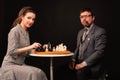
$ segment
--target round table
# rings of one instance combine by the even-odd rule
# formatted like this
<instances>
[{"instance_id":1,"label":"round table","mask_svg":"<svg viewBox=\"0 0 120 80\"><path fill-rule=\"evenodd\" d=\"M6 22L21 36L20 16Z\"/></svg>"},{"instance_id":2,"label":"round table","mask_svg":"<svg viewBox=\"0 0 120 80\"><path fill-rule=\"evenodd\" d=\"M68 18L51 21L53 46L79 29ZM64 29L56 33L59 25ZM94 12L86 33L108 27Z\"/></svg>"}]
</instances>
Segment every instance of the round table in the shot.
<instances>
[{"instance_id":1,"label":"round table","mask_svg":"<svg viewBox=\"0 0 120 80\"><path fill-rule=\"evenodd\" d=\"M38 54L32 53L34 54L30 54L30 56L41 57L49 57L50 59L50 80L53 80L53 58L56 57L63 57L72 56L73 54L74 53L64 54Z\"/></svg>"}]
</instances>

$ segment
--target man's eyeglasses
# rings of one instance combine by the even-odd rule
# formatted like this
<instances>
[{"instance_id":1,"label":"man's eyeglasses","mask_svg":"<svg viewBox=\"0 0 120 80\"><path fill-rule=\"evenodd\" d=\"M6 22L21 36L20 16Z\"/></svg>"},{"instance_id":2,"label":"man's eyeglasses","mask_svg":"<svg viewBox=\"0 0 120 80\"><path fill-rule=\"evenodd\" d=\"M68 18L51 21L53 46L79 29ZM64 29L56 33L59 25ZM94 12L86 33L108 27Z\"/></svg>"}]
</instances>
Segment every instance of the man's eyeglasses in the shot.
<instances>
[{"instance_id":1,"label":"man's eyeglasses","mask_svg":"<svg viewBox=\"0 0 120 80\"><path fill-rule=\"evenodd\" d=\"M84 15L80 16L80 18L92 17L91 16L93 15Z\"/></svg>"}]
</instances>

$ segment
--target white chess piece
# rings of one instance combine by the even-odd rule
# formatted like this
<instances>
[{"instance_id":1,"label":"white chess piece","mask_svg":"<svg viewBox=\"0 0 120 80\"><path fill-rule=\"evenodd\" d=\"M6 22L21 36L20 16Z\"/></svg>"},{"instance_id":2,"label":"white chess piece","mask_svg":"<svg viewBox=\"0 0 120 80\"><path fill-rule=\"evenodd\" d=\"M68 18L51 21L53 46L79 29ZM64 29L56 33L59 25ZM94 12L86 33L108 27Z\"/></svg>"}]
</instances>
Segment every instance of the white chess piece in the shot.
<instances>
[{"instance_id":1,"label":"white chess piece","mask_svg":"<svg viewBox=\"0 0 120 80\"><path fill-rule=\"evenodd\" d=\"M63 51L66 51L67 50L67 46L65 44L63 47Z\"/></svg>"}]
</instances>

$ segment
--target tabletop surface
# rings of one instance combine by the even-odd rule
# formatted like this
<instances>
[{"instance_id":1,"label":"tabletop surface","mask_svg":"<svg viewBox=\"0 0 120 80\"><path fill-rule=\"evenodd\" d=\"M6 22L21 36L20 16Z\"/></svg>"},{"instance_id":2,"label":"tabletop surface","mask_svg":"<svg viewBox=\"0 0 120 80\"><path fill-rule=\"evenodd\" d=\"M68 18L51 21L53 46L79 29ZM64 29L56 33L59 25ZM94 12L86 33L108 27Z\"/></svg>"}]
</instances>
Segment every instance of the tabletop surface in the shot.
<instances>
[{"instance_id":1,"label":"tabletop surface","mask_svg":"<svg viewBox=\"0 0 120 80\"><path fill-rule=\"evenodd\" d=\"M30 54L30 56L41 57L63 57L68 56L72 56L74 54L71 52L68 54L38 54L34 53Z\"/></svg>"}]
</instances>

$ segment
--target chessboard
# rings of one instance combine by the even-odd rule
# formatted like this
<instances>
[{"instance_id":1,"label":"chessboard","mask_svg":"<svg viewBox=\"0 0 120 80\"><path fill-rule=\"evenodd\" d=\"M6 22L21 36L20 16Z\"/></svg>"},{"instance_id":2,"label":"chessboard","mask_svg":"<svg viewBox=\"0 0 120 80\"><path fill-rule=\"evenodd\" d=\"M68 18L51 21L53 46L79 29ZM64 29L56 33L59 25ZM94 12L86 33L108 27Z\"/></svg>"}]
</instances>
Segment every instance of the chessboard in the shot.
<instances>
[{"instance_id":1,"label":"chessboard","mask_svg":"<svg viewBox=\"0 0 120 80\"><path fill-rule=\"evenodd\" d=\"M70 54L72 52L68 51L51 51L39 52L36 51L35 54L43 55L50 54L48 55L53 54L51 55L56 54Z\"/></svg>"}]
</instances>

